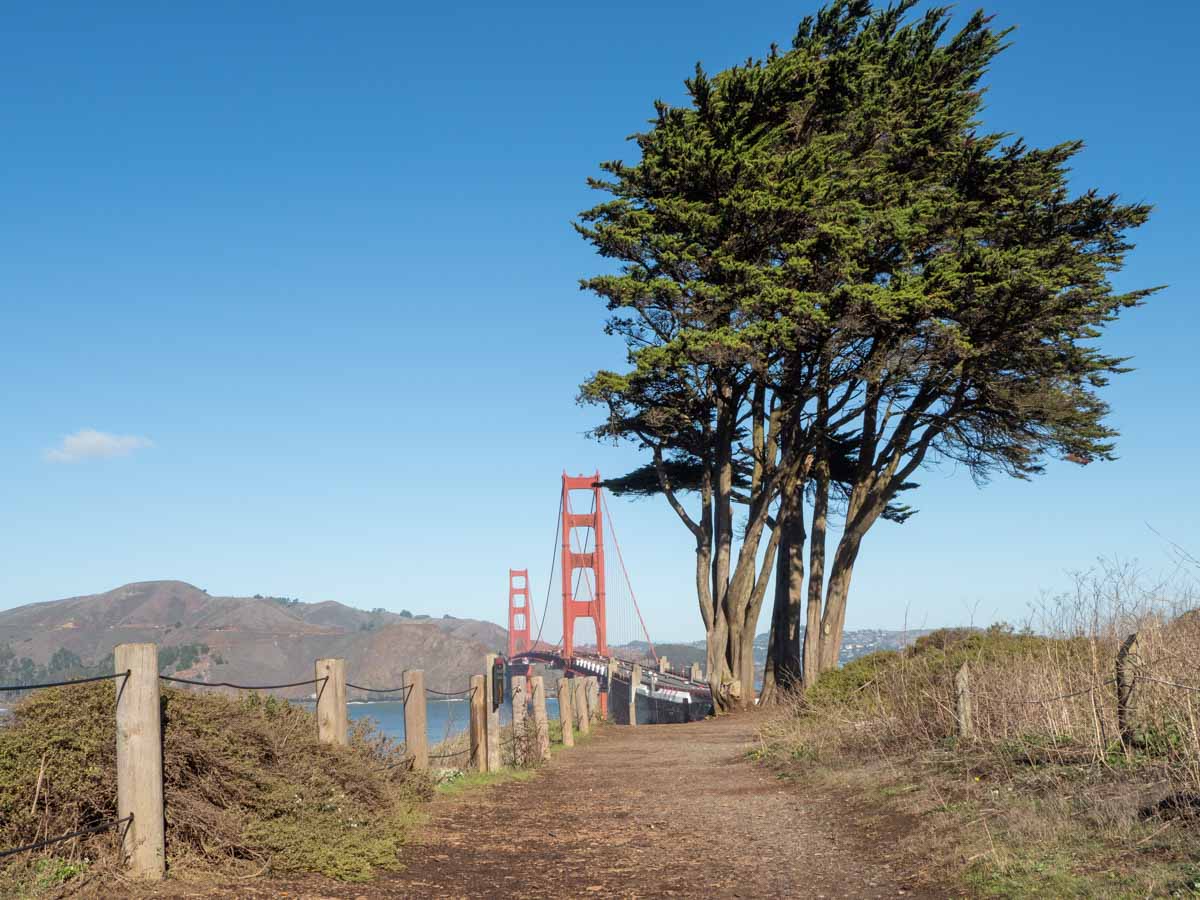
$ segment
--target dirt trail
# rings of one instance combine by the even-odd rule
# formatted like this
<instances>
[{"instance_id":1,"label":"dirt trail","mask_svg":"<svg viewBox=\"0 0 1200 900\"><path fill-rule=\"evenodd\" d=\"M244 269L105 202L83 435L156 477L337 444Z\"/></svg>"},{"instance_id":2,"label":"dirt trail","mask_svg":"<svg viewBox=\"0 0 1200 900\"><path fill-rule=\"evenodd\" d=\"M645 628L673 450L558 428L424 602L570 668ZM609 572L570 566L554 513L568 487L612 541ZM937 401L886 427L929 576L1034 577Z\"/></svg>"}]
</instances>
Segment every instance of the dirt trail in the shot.
<instances>
[{"instance_id":1,"label":"dirt trail","mask_svg":"<svg viewBox=\"0 0 1200 900\"><path fill-rule=\"evenodd\" d=\"M846 808L808 797L744 758L754 736L754 720L743 717L680 725L605 729L579 749L558 755L550 768L533 782L505 784L440 805L408 870L386 884L398 896L432 897L467 896L558 897L584 895L643 897L875 897L924 896L908 888L900 868L877 843L888 835L849 831L839 818Z\"/></svg>"},{"instance_id":2,"label":"dirt trail","mask_svg":"<svg viewBox=\"0 0 1200 900\"><path fill-rule=\"evenodd\" d=\"M585 744L559 754L534 780L504 783L434 800L429 825L404 853L405 871L362 885L345 885L323 879L293 883L271 882L239 886L237 896L358 898L553 897L595 896L648 897L928 898L947 895L913 887L904 861L890 851L907 823L853 809L842 799L812 795L744 759L754 735L754 719L739 717L681 725L602 729Z\"/></svg>"}]
</instances>

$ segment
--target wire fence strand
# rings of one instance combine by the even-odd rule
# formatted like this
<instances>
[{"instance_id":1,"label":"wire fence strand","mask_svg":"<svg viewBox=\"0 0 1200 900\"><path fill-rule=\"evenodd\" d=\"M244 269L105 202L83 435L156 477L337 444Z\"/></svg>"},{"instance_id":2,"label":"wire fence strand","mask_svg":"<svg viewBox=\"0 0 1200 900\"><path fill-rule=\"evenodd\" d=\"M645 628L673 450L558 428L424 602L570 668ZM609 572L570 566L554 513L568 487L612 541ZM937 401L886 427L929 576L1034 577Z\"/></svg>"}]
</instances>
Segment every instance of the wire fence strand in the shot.
<instances>
[{"instance_id":1,"label":"wire fence strand","mask_svg":"<svg viewBox=\"0 0 1200 900\"><path fill-rule=\"evenodd\" d=\"M119 678L128 678L131 673L130 669L124 672L76 679L45 683L9 686L0 686L0 692L19 692L32 690L90 683Z\"/></svg>"},{"instance_id":2,"label":"wire fence strand","mask_svg":"<svg viewBox=\"0 0 1200 900\"><path fill-rule=\"evenodd\" d=\"M0 859L20 853L33 851L72 839L98 833L124 824L131 823L133 819L132 814L122 818L111 820L101 823L63 835L43 840L32 844L6 850L0 852Z\"/></svg>"}]
</instances>

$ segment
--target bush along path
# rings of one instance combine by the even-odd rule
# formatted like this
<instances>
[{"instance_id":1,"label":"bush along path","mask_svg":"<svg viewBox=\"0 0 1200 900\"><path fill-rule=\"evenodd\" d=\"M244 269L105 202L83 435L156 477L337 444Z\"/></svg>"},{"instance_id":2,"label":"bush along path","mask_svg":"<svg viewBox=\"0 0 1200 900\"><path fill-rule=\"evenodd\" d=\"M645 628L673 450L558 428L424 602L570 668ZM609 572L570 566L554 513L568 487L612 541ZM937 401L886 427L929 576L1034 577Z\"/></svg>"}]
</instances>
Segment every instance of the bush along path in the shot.
<instances>
[{"instance_id":1,"label":"bush along path","mask_svg":"<svg viewBox=\"0 0 1200 900\"><path fill-rule=\"evenodd\" d=\"M344 880L367 879L379 871L398 867L401 848L430 792L427 779L407 772L400 746L362 726L353 730L344 748L318 743L312 714L285 702L252 694L237 698L170 689L162 691L163 785L166 801L167 860L178 891L188 884L242 884L264 873L319 872ZM10 721L0 729L0 847L23 847L49 837L88 832L40 851L14 854L0 868L0 896L128 896L151 891L128 881L117 831L94 827L117 817L114 707L117 689L112 681L39 691L14 707Z\"/></svg>"},{"instance_id":2,"label":"bush along path","mask_svg":"<svg viewBox=\"0 0 1200 900\"><path fill-rule=\"evenodd\" d=\"M571 752L559 753L532 778L495 777L495 783L442 792L430 805L428 822L402 851L403 871L380 874L367 884L345 884L317 877L293 881L257 881L208 892L205 896L378 898L405 897L556 897L593 895L627 897L947 897L948 892L917 883L910 875L920 866L892 850L911 823L901 817L879 817L866 808L856 809L834 794L815 796L750 759L759 716L743 715L695 723L636 728L602 726Z\"/></svg>"}]
</instances>

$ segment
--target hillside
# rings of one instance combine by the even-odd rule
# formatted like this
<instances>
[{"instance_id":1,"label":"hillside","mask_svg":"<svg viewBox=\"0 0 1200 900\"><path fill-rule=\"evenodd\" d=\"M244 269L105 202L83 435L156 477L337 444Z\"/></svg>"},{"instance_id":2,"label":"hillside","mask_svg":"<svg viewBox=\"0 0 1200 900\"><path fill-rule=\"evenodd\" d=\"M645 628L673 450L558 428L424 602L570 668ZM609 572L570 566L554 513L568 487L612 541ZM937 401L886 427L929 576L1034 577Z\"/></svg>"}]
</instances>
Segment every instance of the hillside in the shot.
<instances>
[{"instance_id":1,"label":"hillside","mask_svg":"<svg viewBox=\"0 0 1200 900\"><path fill-rule=\"evenodd\" d=\"M164 669L201 680L243 683L279 683L310 677L315 658L331 656L347 659L349 681L374 686L396 686L404 669L424 668L429 687L456 689L481 668L481 655L505 649L506 631L498 625L473 619L410 617L379 610L368 612L334 602L308 603L269 597L216 597L180 580L132 583L104 593L28 605L0 613L0 661L11 673L36 671L39 666L57 672L105 664L114 645L126 642L154 642L160 644ZM283 692L295 696L305 693L304 688Z\"/></svg>"}]
</instances>

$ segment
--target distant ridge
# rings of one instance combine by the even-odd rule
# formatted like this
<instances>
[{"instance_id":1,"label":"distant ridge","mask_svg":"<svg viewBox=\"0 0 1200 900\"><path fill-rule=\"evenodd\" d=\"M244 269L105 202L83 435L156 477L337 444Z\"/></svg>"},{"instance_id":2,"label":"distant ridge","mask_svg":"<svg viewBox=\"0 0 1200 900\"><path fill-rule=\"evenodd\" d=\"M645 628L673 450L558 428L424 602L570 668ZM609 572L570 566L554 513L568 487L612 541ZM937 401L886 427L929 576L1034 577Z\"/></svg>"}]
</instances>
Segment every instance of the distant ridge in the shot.
<instances>
[{"instance_id":1,"label":"distant ridge","mask_svg":"<svg viewBox=\"0 0 1200 900\"><path fill-rule=\"evenodd\" d=\"M11 648L14 671L26 659L39 666L56 659L76 659L90 666L105 661L115 644L146 641L178 650L163 657L184 665L177 673L202 680L247 683L275 683L311 676L314 659L326 656L345 657L350 680L373 686L397 685L405 668L424 668L427 686L440 688L465 686L467 676L480 670L486 652L503 652L507 631L493 623L470 619L410 617L382 610L364 611L332 601L307 603L272 597L215 597L185 581L161 580L130 583L103 593L31 604L0 612L0 649Z\"/></svg>"}]
</instances>

